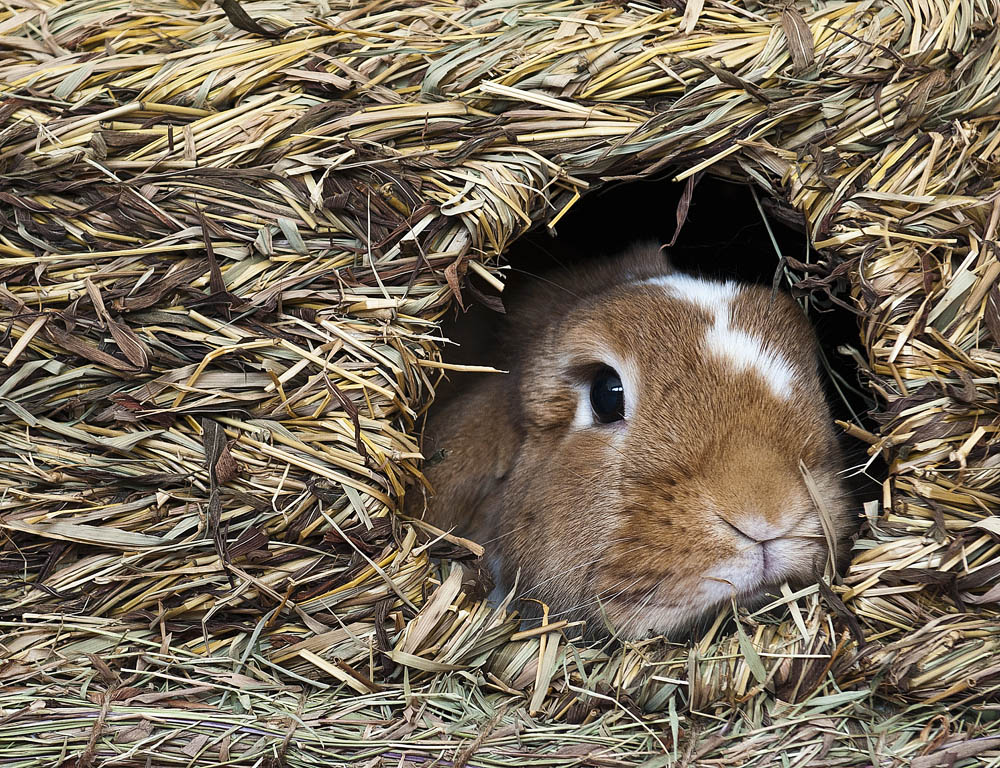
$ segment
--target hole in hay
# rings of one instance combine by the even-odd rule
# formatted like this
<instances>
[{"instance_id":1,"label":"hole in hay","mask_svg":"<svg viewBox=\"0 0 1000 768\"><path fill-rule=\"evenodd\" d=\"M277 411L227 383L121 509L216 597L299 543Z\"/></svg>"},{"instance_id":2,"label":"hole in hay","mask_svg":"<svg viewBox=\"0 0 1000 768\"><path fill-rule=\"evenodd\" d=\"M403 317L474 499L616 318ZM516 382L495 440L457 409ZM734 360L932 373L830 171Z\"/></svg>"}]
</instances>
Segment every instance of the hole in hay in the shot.
<instances>
[{"instance_id":1,"label":"hole in hay","mask_svg":"<svg viewBox=\"0 0 1000 768\"><path fill-rule=\"evenodd\" d=\"M774 203L758 192L756 201L750 186L706 176L698 182L676 245L669 250L672 265L685 273L771 285L778 261L774 243L781 254L814 264L821 257L810 247L803 229L790 225L797 218L794 212L779 211ZM519 240L507 254L512 271L508 284L514 290L530 271L538 273L589 258L601 258L620 250L628 241L645 240L669 243L676 229L676 210L685 185L662 179L615 185L597 191L579 201L560 222L555 238L544 228L535 229ZM867 428L875 426L866 414L875 404L867 395L853 358L837 349L859 348L857 319L848 309L826 300L817 291L811 295L809 315L835 377L845 385L838 390L834 386L830 395L837 419L854 420ZM835 287L839 299L849 302L846 282ZM781 275L781 288L788 289L788 277ZM764 222L757 200L761 203L768 220Z\"/></svg>"},{"instance_id":2,"label":"hole in hay","mask_svg":"<svg viewBox=\"0 0 1000 768\"><path fill-rule=\"evenodd\" d=\"M795 213L782 210L758 191L756 198L748 185L705 176L698 183L676 245L669 252L673 265L682 272L719 279L733 279L765 285L772 284L778 260L777 252L812 264L823 258L811 247ZM508 252L507 259L512 271L508 284L513 290L531 272L539 273L581 260L614 254L628 240L671 241L676 228L676 211L685 185L663 179L607 186L582 199L562 218L556 237L540 227L521 238ZM858 370L853 352L861 356L857 318L850 310L813 291L807 311L830 367L827 383L830 403L836 419L852 422L869 431L877 426L868 414L875 405ZM869 469L870 480L881 482L885 475L885 465L879 458ZM846 281L834 286L834 296L850 304ZM788 289L789 276L781 275L781 289ZM863 446L854 446L861 450L857 460L865 461Z\"/></svg>"},{"instance_id":3,"label":"hole in hay","mask_svg":"<svg viewBox=\"0 0 1000 768\"><path fill-rule=\"evenodd\" d=\"M782 210L745 185L705 177L698 183L676 244L669 251L672 264L679 272L719 280L731 279L768 286L779 284L782 291L802 275L780 266L779 257L809 264L825 261L822 256L809 248L805 232L795 226L795 215ZM608 258L636 241L670 242L677 226L676 211L685 185L662 180L636 182L603 188L580 200L560 222L557 237L540 227L524 236L506 254L509 267L505 296L515 295L547 270ZM857 317L830 296L799 290L796 295L806 308L823 350L826 393L833 417L872 432L867 414L871 406L855 363L859 359ZM446 335L462 345L448 356L452 362L481 364L489 362L498 315L488 306L496 303L490 287L473 276L465 293L470 309L457 315L445 328ZM878 483L885 474L882 464L870 464L864 472L850 472L846 479L851 520L845 525L856 529L863 502L878 498ZM839 440L846 455L845 467L858 468L867 464L866 445L843 434ZM846 281L830 284L834 299L849 303ZM440 392L444 403L455 394L456 383L445 383ZM673 482L669 488L663 488L663 498L674 500ZM664 520L663 530L680 528L674 521ZM484 434L497 425L484 423ZM632 543L641 550L642 541Z\"/></svg>"}]
</instances>

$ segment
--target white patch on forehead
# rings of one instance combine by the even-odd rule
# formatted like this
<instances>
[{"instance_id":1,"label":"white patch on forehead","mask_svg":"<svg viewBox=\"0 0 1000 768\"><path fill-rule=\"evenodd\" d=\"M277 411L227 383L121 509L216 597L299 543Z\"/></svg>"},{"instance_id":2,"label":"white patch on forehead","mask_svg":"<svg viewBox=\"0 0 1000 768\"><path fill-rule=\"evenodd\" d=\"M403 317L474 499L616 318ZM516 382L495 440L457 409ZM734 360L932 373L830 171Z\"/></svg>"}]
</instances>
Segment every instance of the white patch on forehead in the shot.
<instances>
[{"instance_id":1,"label":"white patch on forehead","mask_svg":"<svg viewBox=\"0 0 1000 768\"><path fill-rule=\"evenodd\" d=\"M794 373L789 363L780 353L764 347L760 338L739 329L728 326L728 316L717 316L715 325L707 332L705 340L707 348L716 356L724 359L740 371L750 369L763 376L774 393L785 400L791 396Z\"/></svg>"},{"instance_id":2,"label":"white patch on forehead","mask_svg":"<svg viewBox=\"0 0 1000 768\"><path fill-rule=\"evenodd\" d=\"M760 337L730 325L732 301L740 294L740 286L733 282L717 282L686 275L672 274L647 279L644 283L662 286L671 297L689 302L708 312L713 318L713 324L705 334L705 347L709 353L727 362L737 371L752 371L763 377L775 395L785 399L791 396L795 375L794 370L786 358L779 351L768 348Z\"/></svg>"},{"instance_id":3,"label":"white patch on forehead","mask_svg":"<svg viewBox=\"0 0 1000 768\"><path fill-rule=\"evenodd\" d=\"M695 304L712 314L716 314L720 308L728 309L728 305L739 294L739 286L732 282L718 282L706 280L684 274L668 274L647 279L644 283L663 286L669 295Z\"/></svg>"}]
</instances>

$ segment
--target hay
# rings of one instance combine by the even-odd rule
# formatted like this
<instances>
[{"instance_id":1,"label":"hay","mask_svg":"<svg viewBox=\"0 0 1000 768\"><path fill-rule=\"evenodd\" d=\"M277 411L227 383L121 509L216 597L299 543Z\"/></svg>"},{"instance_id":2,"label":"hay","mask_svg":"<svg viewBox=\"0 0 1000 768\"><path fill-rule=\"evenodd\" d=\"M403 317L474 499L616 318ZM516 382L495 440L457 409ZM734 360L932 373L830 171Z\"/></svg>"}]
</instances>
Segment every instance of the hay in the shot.
<instances>
[{"instance_id":1,"label":"hay","mask_svg":"<svg viewBox=\"0 0 1000 768\"><path fill-rule=\"evenodd\" d=\"M226 2L99 0L10 0L0 7L0 299L5 333L0 350L0 528L2 532L0 755L4 766L173 765L635 765L943 765L966 758L997 763L1000 675L998 472L1000 136L999 8L989 0L797 3L784 9L711 0L681 7L587 2ZM862 319L863 372L881 401L877 433L849 427L891 464L881 499L866 504L867 524L844 582L782 595L770 611L715 625L690 648L653 641L618 649L573 643L573 626L522 634L508 610L483 604L458 563L431 558L471 556L466 543L391 514L420 470L414 427L440 373L438 325L464 273L496 276L497 254L534 223L557 221L595 183L670 169L686 180L703 171L749 180L805 224L823 262L786 261L808 291L848 283Z\"/></svg>"}]
</instances>

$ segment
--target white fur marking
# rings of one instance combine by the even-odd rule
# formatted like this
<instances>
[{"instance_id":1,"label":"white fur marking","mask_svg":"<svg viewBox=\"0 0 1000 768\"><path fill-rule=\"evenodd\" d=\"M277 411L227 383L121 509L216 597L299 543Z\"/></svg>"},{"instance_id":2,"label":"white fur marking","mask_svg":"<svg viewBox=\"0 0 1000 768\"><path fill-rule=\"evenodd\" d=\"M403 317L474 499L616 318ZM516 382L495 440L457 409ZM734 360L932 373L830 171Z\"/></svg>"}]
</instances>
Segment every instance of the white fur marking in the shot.
<instances>
[{"instance_id":1,"label":"white fur marking","mask_svg":"<svg viewBox=\"0 0 1000 768\"><path fill-rule=\"evenodd\" d=\"M729 302L739 294L739 288L737 284L732 282L723 283L705 280L692 276L680 274L670 274L647 279L645 283L663 286L668 294L695 304L718 317L719 308L728 309Z\"/></svg>"},{"instance_id":2,"label":"white fur marking","mask_svg":"<svg viewBox=\"0 0 1000 768\"><path fill-rule=\"evenodd\" d=\"M727 360L738 371L750 369L762 375L774 393L784 399L791 397L794 373L789 364L780 353L765 348L759 338L741 330L729 327L726 317L721 324L717 315L715 326L706 334L706 345L712 353Z\"/></svg>"},{"instance_id":3,"label":"white fur marking","mask_svg":"<svg viewBox=\"0 0 1000 768\"><path fill-rule=\"evenodd\" d=\"M646 283L662 286L670 296L690 302L707 311L713 316L714 324L706 333L705 342L708 351L717 357L726 360L737 371L751 370L762 376L776 396L787 399L791 396L795 375L794 369L780 352L766 347L762 339L741 329L730 327L731 303L739 294L740 288L736 283L710 281L686 275L673 274L647 279Z\"/></svg>"}]
</instances>

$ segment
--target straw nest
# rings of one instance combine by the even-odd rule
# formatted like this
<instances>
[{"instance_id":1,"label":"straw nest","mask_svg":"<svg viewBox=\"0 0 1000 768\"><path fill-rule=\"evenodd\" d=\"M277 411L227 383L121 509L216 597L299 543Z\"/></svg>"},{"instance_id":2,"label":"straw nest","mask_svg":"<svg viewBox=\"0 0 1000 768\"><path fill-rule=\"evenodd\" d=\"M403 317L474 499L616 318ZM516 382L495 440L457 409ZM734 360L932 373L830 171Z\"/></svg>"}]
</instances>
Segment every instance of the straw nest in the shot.
<instances>
[{"instance_id":1,"label":"straw nest","mask_svg":"<svg viewBox=\"0 0 1000 768\"><path fill-rule=\"evenodd\" d=\"M997 453L1000 321L1000 50L994 0L757 3L701 0L677 4L503 0L415 1L8 0L0 6L0 371L1 754L3 766L516 765L963 765L1000 756L1000 531ZM558 623L522 633L509 611L482 603L458 562L478 548L396 515L404 489L421 480L416 427L441 372L438 324L470 271L499 284L499 254L533 224L553 223L600 181L663 171L688 179L703 171L749 180L804 224L823 260L809 264L787 257L804 290L851 289L843 298L858 310L865 357L856 364L880 402L876 430L846 427L890 463L881 498L869 500L852 567L841 581L781 595L769 611L716 623L698 643L586 646Z\"/></svg>"}]
</instances>

